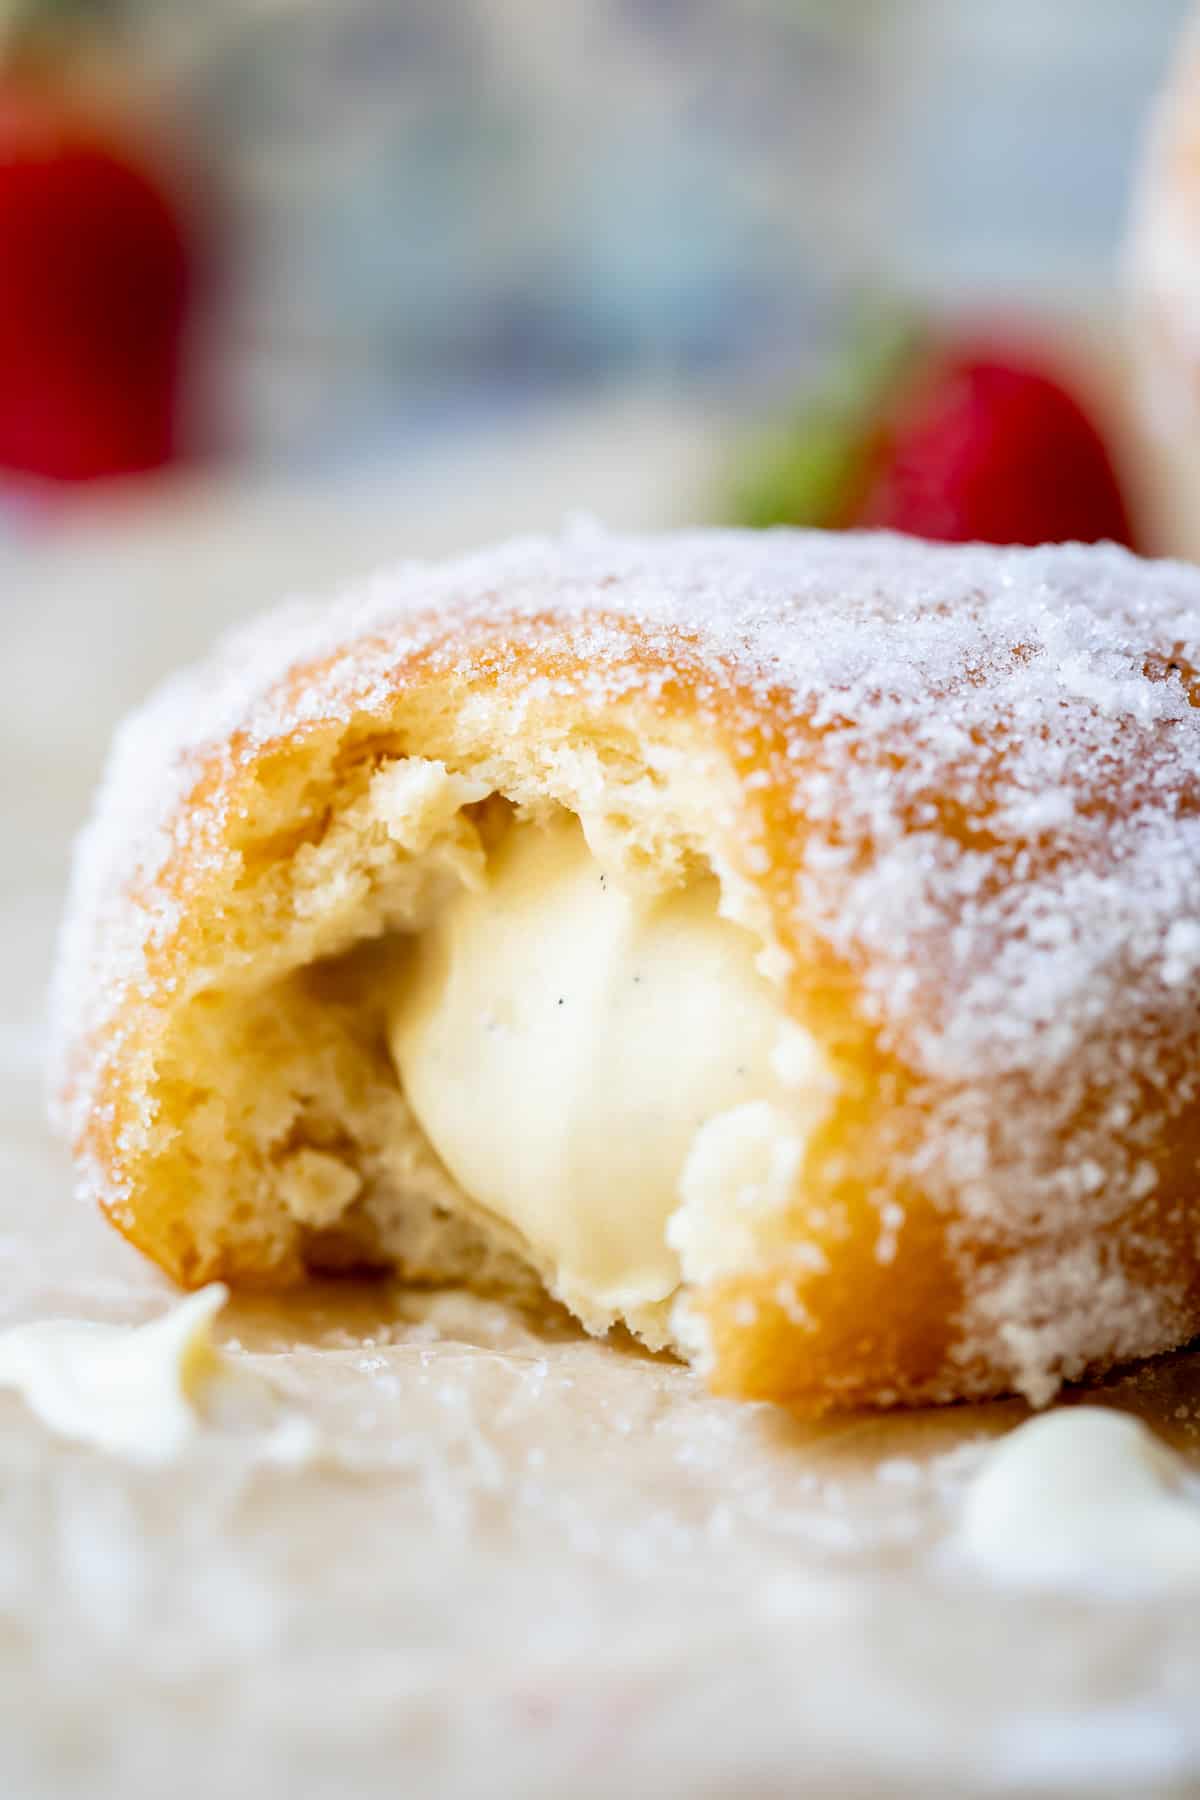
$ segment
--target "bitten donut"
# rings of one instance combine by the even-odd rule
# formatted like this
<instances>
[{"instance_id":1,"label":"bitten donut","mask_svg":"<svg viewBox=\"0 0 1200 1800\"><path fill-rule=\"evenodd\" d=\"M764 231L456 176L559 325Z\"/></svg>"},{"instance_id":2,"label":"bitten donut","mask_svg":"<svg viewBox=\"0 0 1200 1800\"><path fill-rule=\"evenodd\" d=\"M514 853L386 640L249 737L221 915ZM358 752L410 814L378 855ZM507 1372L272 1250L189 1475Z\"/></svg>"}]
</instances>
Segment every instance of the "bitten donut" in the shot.
<instances>
[{"instance_id":1,"label":"bitten donut","mask_svg":"<svg viewBox=\"0 0 1200 1800\"><path fill-rule=\"evenodd\" d=\"M697 1363L717 1391L808 1408L953 1400L1017 1390L1044 1403L1063 1380L1182 1344L1200 1328L1200 572L1107 548L947 548L884 535L705 533L626 539L582 522L558 539L518 540L456 562L400 565L333 604L288 606L234 637L125 723L78 855L55 983L60 1110L86 1190L123 1233L181 1282L282 1286L327 1268L390 1268L406 1278L550 1291L594 1333L618 1324Z\"/></svg>"}]
</instances>

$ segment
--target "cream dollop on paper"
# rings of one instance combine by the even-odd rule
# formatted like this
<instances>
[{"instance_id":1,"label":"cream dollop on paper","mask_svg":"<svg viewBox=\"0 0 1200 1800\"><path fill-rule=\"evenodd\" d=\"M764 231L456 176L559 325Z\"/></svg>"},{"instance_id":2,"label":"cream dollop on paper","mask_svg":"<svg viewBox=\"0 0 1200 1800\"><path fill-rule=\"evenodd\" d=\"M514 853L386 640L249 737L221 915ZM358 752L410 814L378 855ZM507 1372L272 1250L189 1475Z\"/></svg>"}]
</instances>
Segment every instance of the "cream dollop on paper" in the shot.
<instances>
[{"instance_id":1,"label":"cream dollop on paper","mask_svg":"<svg viewBox=\"0 0 1200 1800\"><path fill-rule=\"evenodd\" d=\"M1200 1483L1188 1495L1188 1466L1134 1416L1101 1407L1070 1407L1037 1416L1005 1437L989 1453L967 1491L956 1537L956 1550L997 1578L1022 1584L1156 1587L1200 1581Z\"/></svg>"},{"instance_id":2,"label":"cream dollop on paper","mask_svg":"<svg viewBox=\"0 0 1200 1800\"><path fill-rule=\"evenodd\" d=\"M318 1444L312 1422L285 1408L269 1382L218 1349L212 1338L212 1321L228 1299L228 1289L213 1283L183 1300L162 1317L139 1327L66 1320L33 1322L0 1331L0 1387L17 1391L43 1424L63 1436L136 1461L161 1464L174 1460L203 1430L255 1439L255 1451L266 1461L298 1464L312 1459Z\"/></svg>"}]
</instances>

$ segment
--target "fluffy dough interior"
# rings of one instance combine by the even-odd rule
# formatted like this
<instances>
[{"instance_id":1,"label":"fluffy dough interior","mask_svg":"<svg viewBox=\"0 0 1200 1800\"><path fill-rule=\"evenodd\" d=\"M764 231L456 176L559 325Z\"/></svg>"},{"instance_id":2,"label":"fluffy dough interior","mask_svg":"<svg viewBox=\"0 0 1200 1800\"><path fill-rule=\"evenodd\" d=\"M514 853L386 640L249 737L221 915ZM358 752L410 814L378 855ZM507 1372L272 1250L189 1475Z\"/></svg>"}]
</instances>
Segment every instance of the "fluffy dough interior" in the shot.
<instances>
[{"instance_id":1,"label":"fluffy dough interior","mask_svg":"<svg viewBox=\"0 0 1200 1800\"><path fill-rule=\"evenodd\" d=\"M156 1183L173 1222L187 1218L178 1261L191 1280L225 1272L219 1254L188 1266L192 1246L227 1241L230 1212L265 1270L392 1267L409 1280L461 1280L509 1291L550 1291L595 1332L621 1321L654 1347L687 1347L688 1320L671 1304L682 1282L753 1262L765 1211L783 1212L799 1188L806 1135L823 1111L822 1060L814 1042L786 1019L761 938L742 922L703 853L675 835L657 856L605 814L583 815L543 795L502 796L494 780L411 755L378 760L346 776L335 817L257 878L254 952L241 961L225 947L225 976L183 1010L164 1069L186 1069L193 1090L172 1111L183 1122Z\"/></svg>"}]
</instances>

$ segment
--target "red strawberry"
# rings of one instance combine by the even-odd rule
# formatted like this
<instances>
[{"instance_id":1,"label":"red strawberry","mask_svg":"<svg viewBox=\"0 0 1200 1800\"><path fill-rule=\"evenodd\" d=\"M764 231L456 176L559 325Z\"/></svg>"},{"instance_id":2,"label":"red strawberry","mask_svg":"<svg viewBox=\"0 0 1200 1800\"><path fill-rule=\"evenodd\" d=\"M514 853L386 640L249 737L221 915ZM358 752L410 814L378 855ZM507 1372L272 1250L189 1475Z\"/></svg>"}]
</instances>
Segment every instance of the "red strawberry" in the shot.
<instances>
[{"instance_id":1,"label":"red strawberry","mask_svg":"<svg viewBox=\"0 0 1200 1800\"><path fill-rule=\"evenodd\" d=\"M866 487L853 509L853 522L941 540L1025 544L1067 540L1132 542L1129 518L1108 452L1093 422L1055 377L1015 353L967 346L939 356L914 385L897 398L880 428L879 443Z\"/></svg>"},{"instance_id":2,"label":"red strawberry","mask_svg":"<svg viewBox=\"0 0 1200 1800\"><path fill-rule=\"evenodd\" d=\"M1110 457L1096 426L1057 375L1024 348L995 341L960 341L929 350L908 333L868 345L833 398L814 403L739 484L739 516L749 524L786 523L887 528L930 539L1028 544L1051 541L1133 541L1129 516Z\"/></svg>"},{"instance_id":3,"label":"red strawberry","mask_svg":"<svg viewBox=\"0 0 1200 1800\"><path fill-rule=\"evenodd\" d=\"M177 204L132 137L126 139L43 66L16 65L0 76L0 457L0 468L68 482L150 468L169 460L177 449L181 350L191 285L189 241Z\"/></svg>"}]
</instances>

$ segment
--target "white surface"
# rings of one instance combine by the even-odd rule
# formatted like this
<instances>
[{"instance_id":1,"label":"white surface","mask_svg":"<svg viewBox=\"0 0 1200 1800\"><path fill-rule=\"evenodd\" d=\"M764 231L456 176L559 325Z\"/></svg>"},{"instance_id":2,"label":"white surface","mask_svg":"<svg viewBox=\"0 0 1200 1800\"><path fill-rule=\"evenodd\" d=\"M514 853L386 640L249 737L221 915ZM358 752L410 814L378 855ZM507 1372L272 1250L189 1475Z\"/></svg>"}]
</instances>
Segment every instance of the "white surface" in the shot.
<instances>
[{"instance_id":1,"label":"white surface","mask_svg":"<svg viewBox=\"0 0 1200 1800\"><path fill-rule=\"evenodd\" d=\"M0 1793L24 1800L263 1793L297 1800L406 1794L979 1795L1187 1795L1200 1783L1200 1615L1192 1595L1031 1594L951 1566L943 1555L986 1438L1025 1416L1016 1404L815 1427L711 1401L679 1366L570 1336L547 1342L495 1307L449 1295L419 1302L383 1289L327 1288L281 1303L239 1301L216 1324L333 1446L322 1467L273 1470L255 1459L252 1442L202 1436L178 1467L148 1471L51 1437L12 1395L0 1397ZM299 580L305 587L399 549L432 548L554 518L578 497L622 525L677 518L704 469L688 431L647 411L538 435L507 449L499 484L494 449L449 474L329 496L196 492L144 515L96 520L8 559L4 604L7 694L0 735L4 891L0 919L0 1317L140 1321L166 1308L166 1283L69 1197L65 1160L44 1133L36 1063L41 1002L68 833L83 807L112 715L231 617ZM1104 1398L1150 1415L1193 1457L1199 1444L1196 1364L1179 1356L1110 1389Z\"/></svg>"}]
</instances>

